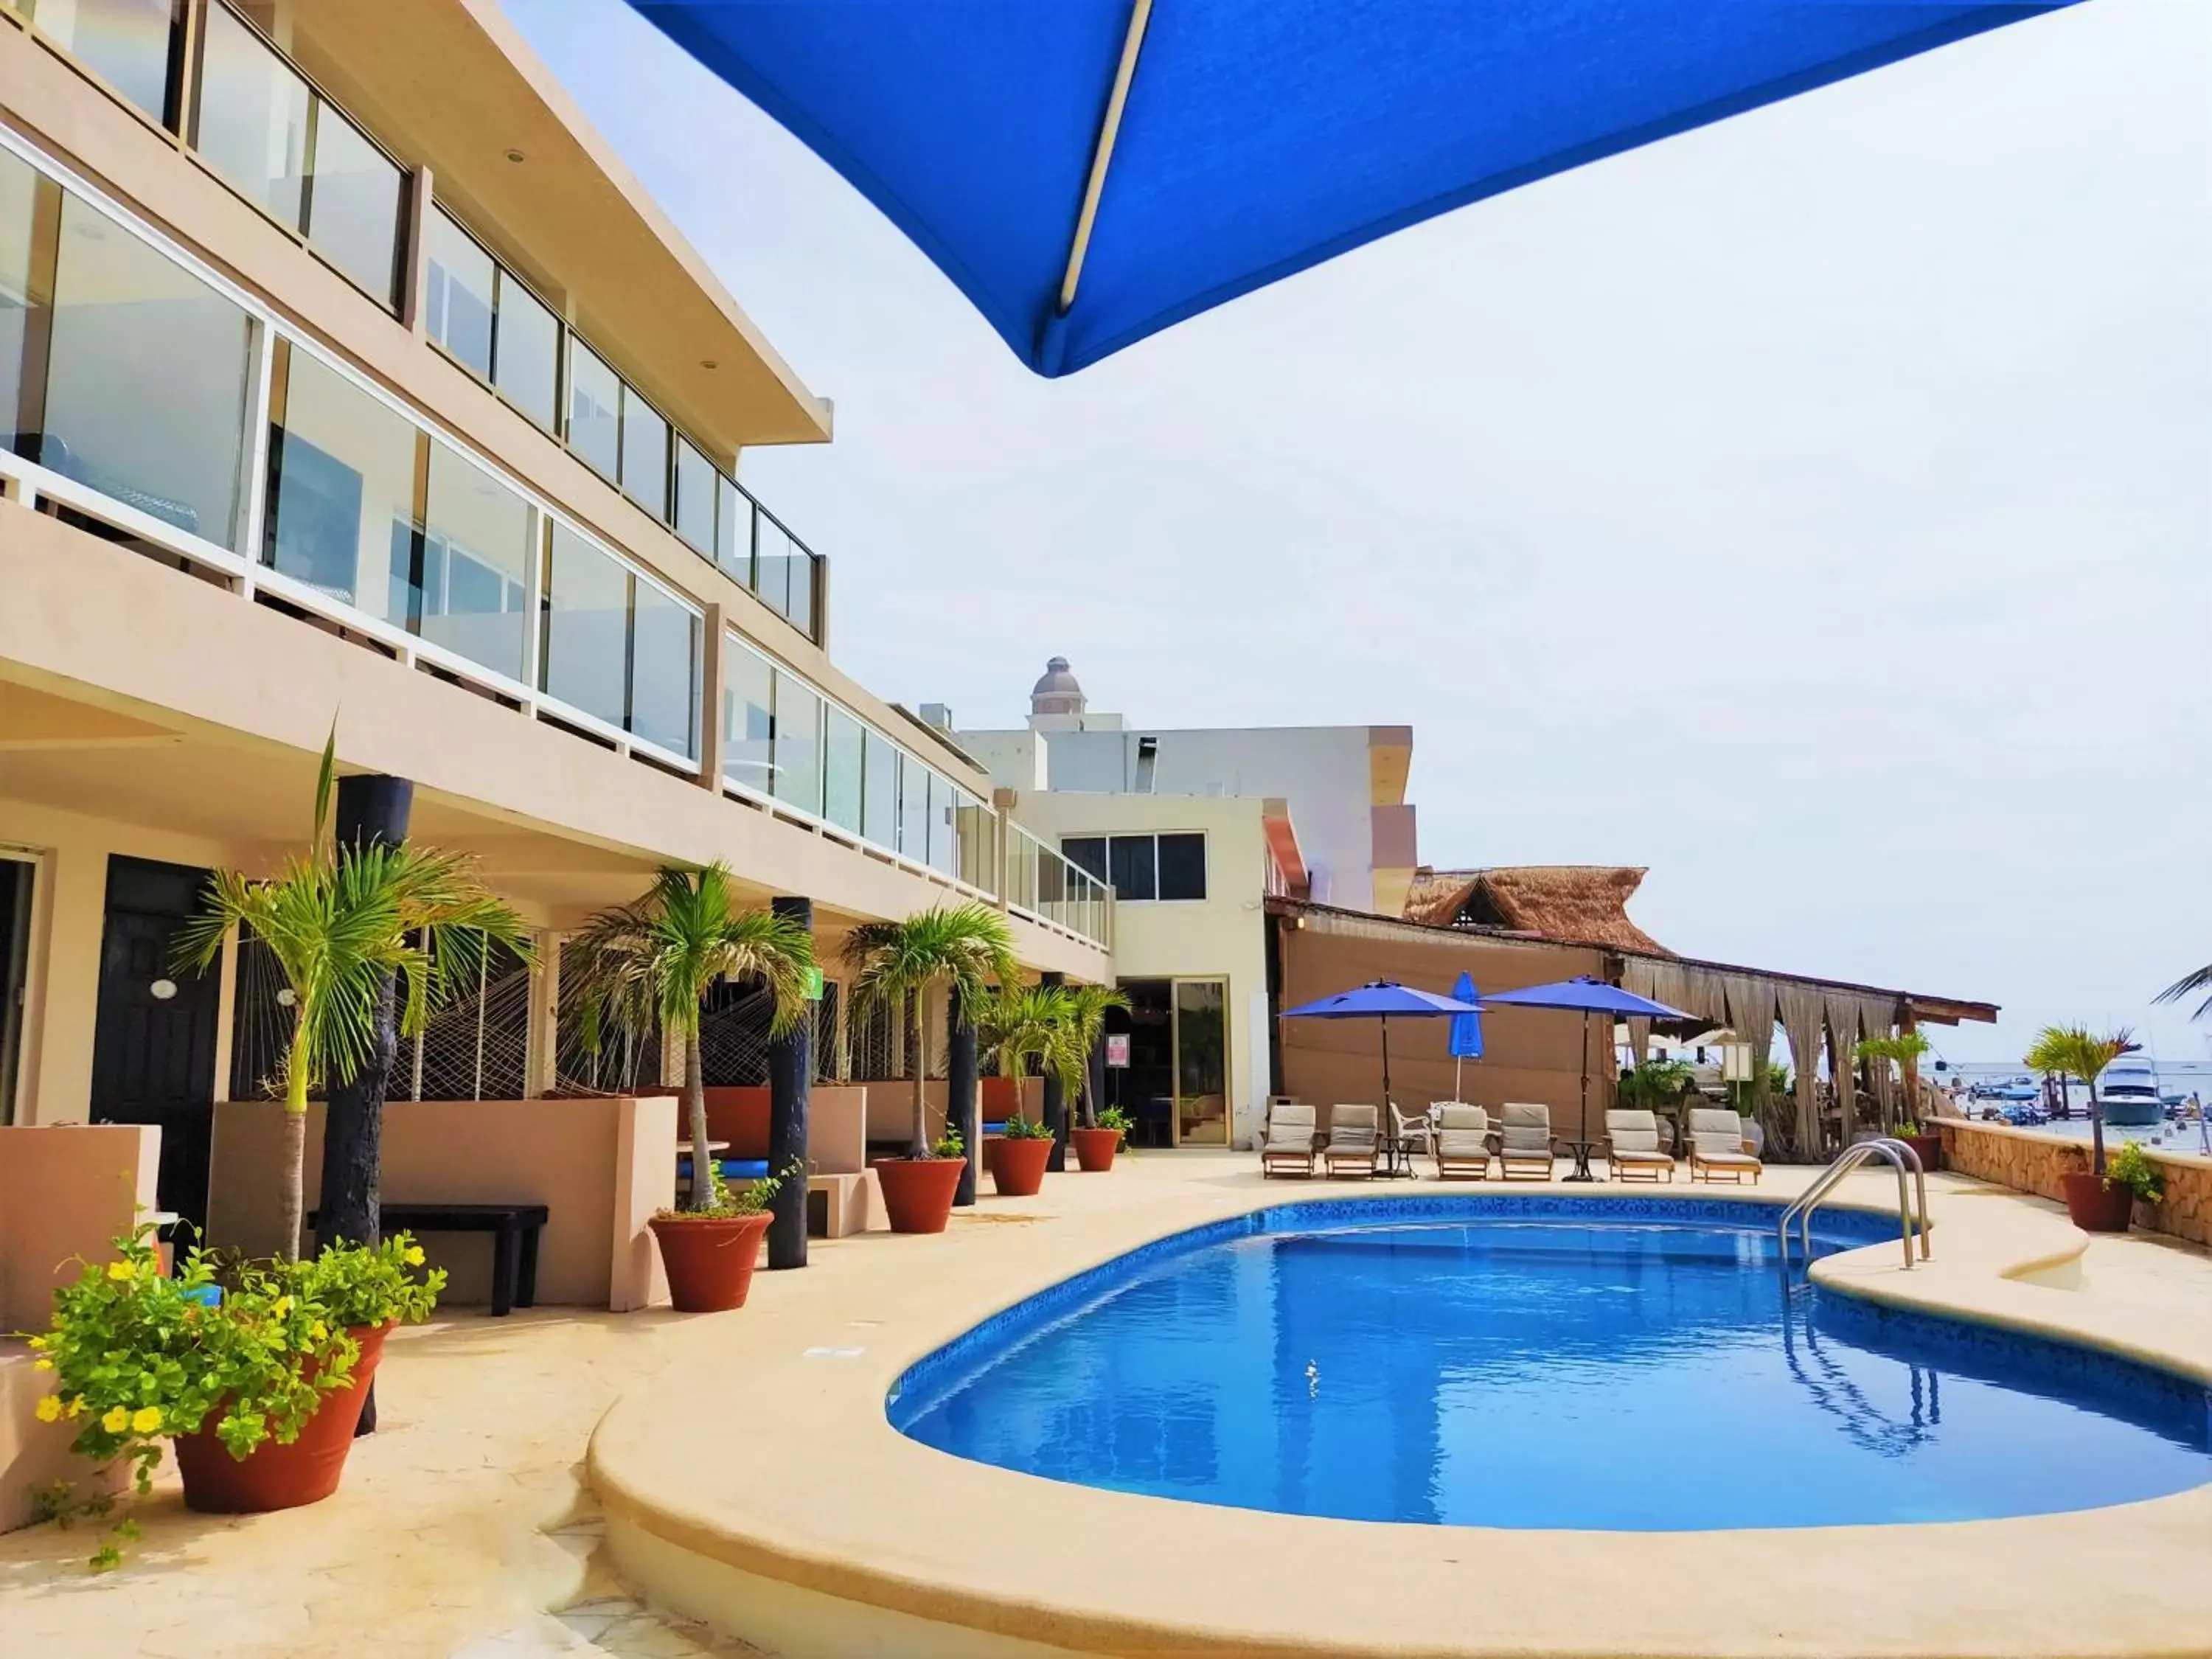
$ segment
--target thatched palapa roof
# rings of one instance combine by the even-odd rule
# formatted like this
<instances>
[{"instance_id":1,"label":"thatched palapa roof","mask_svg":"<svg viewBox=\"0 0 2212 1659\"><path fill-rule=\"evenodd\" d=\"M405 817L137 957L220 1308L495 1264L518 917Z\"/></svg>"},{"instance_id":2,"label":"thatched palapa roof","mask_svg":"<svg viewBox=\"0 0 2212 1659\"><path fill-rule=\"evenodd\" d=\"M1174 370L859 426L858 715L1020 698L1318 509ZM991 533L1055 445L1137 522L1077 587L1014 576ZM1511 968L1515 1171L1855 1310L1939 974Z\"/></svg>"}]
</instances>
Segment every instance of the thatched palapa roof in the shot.
<instances>
[{"instance_id":1,"label":"thatched palapa roof","mask_svg":"<svg viewBox=\"0 0 2212 1659\"><path fill-rule=\"evenodd\" d=\"M1402 912L1407 921L1431 927L1499 929L1559 942L1602 946L1661 956L1672 955L1628 918L1625 908L1647 872L1638 867L1552 866L1441 871L1424 866L1416 872Z\"/></svg>"}]
</instances>

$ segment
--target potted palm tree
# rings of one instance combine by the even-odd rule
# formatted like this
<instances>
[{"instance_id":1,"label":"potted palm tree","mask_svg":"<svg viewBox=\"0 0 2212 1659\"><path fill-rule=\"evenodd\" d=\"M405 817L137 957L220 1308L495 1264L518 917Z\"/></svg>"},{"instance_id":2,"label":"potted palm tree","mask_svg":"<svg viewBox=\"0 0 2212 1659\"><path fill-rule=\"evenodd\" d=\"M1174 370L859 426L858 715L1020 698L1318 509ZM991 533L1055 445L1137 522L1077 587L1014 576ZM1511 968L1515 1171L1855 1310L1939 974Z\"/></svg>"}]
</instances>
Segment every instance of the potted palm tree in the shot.
<instances>
[{"instance_id":1,"label":"potted palm tree","mask_svg":"<svg viewBox=\"0 0 2212 1659\"><path fill-rule=\"evenodd\" d=\"M998 996L986 1005L977 1021L979 1038L997 1060L1001 1075L1015 1080L1016 1103L1000 1137L986 1144L987 1166L1001 1196L1032 1196L1041 1189L1054 1143L1049 1130L1027 1118L1019 1102L1019 1083L1031 1058L1051 1064L1067 1038L1069 1022L1068 991L1060 986L1002 984Z\"/></svg>"},{"instance_id":2,"label":"potted palm tree","mask_svg":"<svg viewBox=\"0 0 2212 1659\"><path fill-rule=\"evenodd\" d=\"M2131 1048L2131 1034L2124 1029L2100 1036L2081 1026L2043 1028L2025 1059L2032 1070L2061 1074L2081 1077L2088 1086L2092 1165L2087 1172L2069 1172L2062 1177L2069 1213L2075 1224L2087 1231L2125 1232L2130 1224L2135 1193L2128 1184L2109 1178L2097 1079L2112 1062Z\"/></svg>"},{"instance_id":3,"label":"potted palm tree","mask_svg":"<svg viewBox=\"0 0 2212 1659\"><path fill-rule=\"evenodd\" d=\"M657 1028L678 1034L684 1048L684 1092L693 1176L684 1207L656 1215L651 1222L670 1283L672 1302L679 1311L720 1311L743 1306L769 1218L765 1204L778 1182L805 1172L787 1170L735 1194L724 1186L711 1146L706 1111L700 1029L702 1004L720 981L758 980L772 999L771 1036L784 1035L808 1013L814 956L811 933L794 920L765 908L740 908L727 866L719 860L699 869L663 868L648 894L635 902L598 913L571 942L566 966L586 1024L619 1027L635 1034Z\"/></svg>"},{"instance_id":4,"label":"potted palm tree","mask_svg":"<svg viewBox=\"0 0 2212 1659\"><path fill-rule=\"evenodd\" d=\"M1109 1171L1127 1130L1125 1121L1110 1125L1101 1122L1091 1086L1091 1059L1103 1034L1107 1012L1130 1007L1128 998L1117 988L1098 985L1081 985L1064 989L1067 1021L1063 1041L1051 1061L1061 1073L1064 1087L1078 1097L1079 1125L1068 1132L1082 1172Z\"/></svg>"},{"instance_id":5,"label":"potted palm tree","mask_svg":"<svg viewBox=\"0 0 2212 1659\"><path fill-rule=\"evenodd\" d=\"M1012 984L1019 972L1012 957L1012 935L1002 915L982 904L969 902L951 907L933 907L900 921L864 924L849 933L842 954L853 974L848 994L859 1011L895 1006L909 1012L907 1061L911 1085L911 1135L906 1157L874 1161L891 1229L901 1233L943 1232L966 1164L964 1153L970 1127L954 1121L963 1103L949 1103L945 1135L933 1144L928 1132L924 1081L927 1074L927 1032L922 1013L927 991L941 984L951 988L966 1009L986 1007L991 983Z\"/></svg>"}]
</instances>

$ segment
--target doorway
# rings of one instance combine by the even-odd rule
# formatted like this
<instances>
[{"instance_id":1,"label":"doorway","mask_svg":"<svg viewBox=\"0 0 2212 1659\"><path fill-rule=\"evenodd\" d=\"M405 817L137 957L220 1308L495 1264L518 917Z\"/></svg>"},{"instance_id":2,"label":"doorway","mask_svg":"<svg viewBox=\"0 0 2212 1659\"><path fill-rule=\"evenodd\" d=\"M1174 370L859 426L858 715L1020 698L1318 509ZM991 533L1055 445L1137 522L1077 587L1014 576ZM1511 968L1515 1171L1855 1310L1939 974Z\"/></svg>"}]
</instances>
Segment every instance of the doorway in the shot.
<instances>
[{"instance_id":1,"label":"doorway","mask_svg":"<svg viewBox=\"0 0 2212 1659\"><path fill-rule=\"evenodd\" d=\"M1137 1146L1227 1146L1229 1134L1227 984L1221 977L1120 981L1119 988L1130 1000L1130 1009L1109 1011L1107 1035L1128 1036L1128 1064L1108 1070L1107 1102L1127 1113L1133 1122L1131 1139Z\"/></svg>"},{"instance_id":2,"label":"doorway","mask_svg":"<svg viewBox=\"0 0 2212 1659\"><path fill-rule=\"evenodd\" d=\"M204 1225L211 1144L219 988L217 974L180 975L172 964L176 935L198 904L210 872L196 867L114 856L109 861L94 1041L90 1114L93 1122L154 1124L161 1128L157 1206L191 1223L196 1233Z\"/></svg>"},{"instance_id":3,"label":"doorway","mask_svg":"<svg viewBox=\"0 0 2212 1659\"><path fill-rule=\"evenodd\" d=\"M35 867L31 862L0 853L0 1127L15 1122L29 975L30 927Z\"/></svg>"}]
</instances>

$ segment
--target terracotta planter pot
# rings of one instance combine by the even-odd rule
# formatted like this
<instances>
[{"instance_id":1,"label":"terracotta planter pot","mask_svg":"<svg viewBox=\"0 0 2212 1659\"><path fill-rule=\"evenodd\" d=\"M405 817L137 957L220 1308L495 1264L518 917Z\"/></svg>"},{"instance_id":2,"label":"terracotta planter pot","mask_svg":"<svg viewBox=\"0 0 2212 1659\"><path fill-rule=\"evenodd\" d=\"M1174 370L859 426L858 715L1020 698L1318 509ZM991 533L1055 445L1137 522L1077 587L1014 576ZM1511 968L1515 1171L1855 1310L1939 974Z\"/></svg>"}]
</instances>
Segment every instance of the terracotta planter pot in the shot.
<instances>
[{"instance_id":1,"label":"terracotta planter pot","mask_svg":"<svg viewBox=\"0 0 2212 1659\"><path fill-rule=\"evenodd\" d=\"M2086 1231L2118 1233L2128 1231L2131 1222L2134 1200L2132 1190L2123 1185L2107 1186L2102 1178L2088 1173L2068 1173L2062 1177L2068 1212L2074 1224Z\"/></svg>"},{"instance_id":2,"label":"terracotta planter pot","mask_svg":"<svg viewBox=\"0 0 2212 1659\"><path fill-rule=\"evenodd\" d=\"M1931 1134L1905 1135L1899 1138L1912 1149L1920 1159L1924 1171L1933 1173L1944 1169L1943 1143L1940 1133Z\"/></svg>"},{"instance_id":3,"label":"terracotta planter pot","mask_svg":"<svg viewBox=\"0 0 2212 1659\"><path fill-rule=\"evenodd\" d=\"M389 1329L388 1326L349 1329L362 1349L350 1382L324 1395L318 1409L290 1444L265 1441L242 1461L233 1457L215 1431L226 1407L216 1407L198 1432L173 1441L187 1508L204 1513L262 1513L311 1504L330 1496L338 1486Z\"/></svg>"},{"instance_id":4,"label":"terracotta planter pot","mask_svg":"<svg viewBox=\"0 0 2212 1659\"><path fill-rule=\"evenodd\" d=\"M882 1159L871 1164L878 1176L891 1231L899 1233L922 1234L944 1232L966 1163L964 1158L933 1158L923 1159Z\"/></svg>"},{"instance_id":5,"label":"terracotta planter pot","mask_svg":"<svg viewBox=\"0 0 2212 1659\"><path fill-rule=\"evenodd\" d=\"M1114 1129L1074 1127L1068 1133L1076 1152L1080 1170L1085 1172L1103 1172L1110 1170L1121 1143L1121 1132Z\"/></svg>"},{"instance_id":6,"label":"terracotta planter pot","mask_svg":"<svg viewBox=\"0 0 2212 1659\"><path fill-rule=\"evenodd\" d=\"M997 1157L990 1170L999 1195L1021 1197L1036 1195L1041 1189L1054 1146L1050 1138L1036 1139L1003 1139L997 1143Z\"/></svg>"},{"instance_id":7,"label":"terracotta planter pot","mask_svg":"<svg viewBox=\"0 0 2212 1659\"><path fill-rule=\"evenodd\" d=\"M720 1312L744 1306L770 1215L764 1211L758 1214L724 1218L655 1217L650 1221L667 1274L673 1308L683 1312Z\"/></svg>"}]
</instances>

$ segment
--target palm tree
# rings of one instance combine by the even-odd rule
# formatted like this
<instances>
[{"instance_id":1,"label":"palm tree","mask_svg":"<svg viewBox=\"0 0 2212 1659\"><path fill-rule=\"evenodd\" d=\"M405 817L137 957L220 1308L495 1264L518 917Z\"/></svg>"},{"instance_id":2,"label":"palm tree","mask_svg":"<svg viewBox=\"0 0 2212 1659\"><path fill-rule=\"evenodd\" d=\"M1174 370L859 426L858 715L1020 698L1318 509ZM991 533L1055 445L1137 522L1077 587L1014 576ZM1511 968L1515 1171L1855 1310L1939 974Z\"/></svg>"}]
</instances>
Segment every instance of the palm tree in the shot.
<instances>
[{"instance_id":1,"label":"palm tree","mask_svg":"<svg viewBox=\"0 0 2212 1659\"><path fill-rule=\"evenodd\" d=\"M716 1188L705 1105L701 1032L702 1003L714 985L722 981L759 980L772 1000L771 1036L785 1035L808 1013L815 958L811 933L796 921L767 909L738 908L728 866L718 860L701 869L662 868L650 892L637 901L596 914L571 941L565 966L587 1031L611 1026L635 1036L659 1030L678 1032L684 1044L684 1094L694 1174L686 1207L708 1208Z\"/></svg>"},{"instance_id":2,"label":"palm tree","mask_svg":"<svg viewBox=\"0 0 2212 1659\"><path fill-rule=\"evenodd\" d=\"M998 996L984 1004L975 1021L980 1043L996 1058L1001 1074L1014 1081L1016 1092L1013 1111L1021 1115L1020 1080L1031 1057L1042 1060L1058 1075L1065 1076L1063 1068L1054 1063L1068 1040L1071 1013L1068 992L1062 986L1001 984Z\"/></svg>"},{"instance_id":3,"label":"palm tree","mask_svg":"<svg viewBox=\"0 0 2212 1659\"><path fill-rule=\"evenodd\" d=\"M2131 1033L2124 1028L2100 1036L2081 1026L2043 1028L2024 1060L2033 1071L2059 1073L2062 1091L2067 1074L2081 1077L2088 1087L2093 1152L2091 1172L2100 1178L2106 1174L2106 1153L2100 1103L2097 1091L2097 1078L2115 1060L2132 1048Z\"/></svg>"},{"instance_id":4,"label":"palm tree","mask_svg":"<svg viewBox=\"0 0 2212 1659\"><path fill-rule=\"evenodd\" d=\"M179 933L174 958L180 970L201 974L216 961L233 927L267 945L293 997L294 1024L283 1060L285 1091L281 1228L284 1259L297 1260L304 1206L304 1154L308 1096L313 1085L350 1081L372 1054L385 987L396 978L404 987L398 1034L415 1036L454 984L474 982L489 946L495 942L527 961L529 944L520 917L483 884L472 858L404 843L331 844L325 836L335 769L334 734L322 755L309 852L289 859L277 876L261 879L226 870L212 875L202 908Z\"/></svg>"},{"instance_id":5,"label":"palm tree","mask_svg":"<svg viewBox=\"0 0 2212 1659\"><path fill-rule=\"evenodd\" d=\"M1883 1064L1896 1063L1905 1092L1907 1115L1916 1125L1920 1124L1918 1065L1920 1060L1934 1046L1925 1036L1915 1030L1864 1039L1855 1046L1856 1057ZM1884 1123L1885 1133L1892 1126Z\"/></svg>"},{"instance_id":6,"label":"palm tree","mask_svg":"<svg viewBox=\"0 0 2212 1659\"><path fill-rule=\"evenodd\" d=\"M848 992L854 1007L862 1011L887 1006L913 1009L907 1060L913 1090L909 1158L927 1159L933 1152L927 1133L924 1085L927 1071L927 1027L921 1015L927 990L940 983L951 987L963 1009L974 1011L988 1005L990 984L1011 985L1018 977L1010 929L1000 913L972 901L955 907L934 907L900 921L862 924L848 936L843 957L854 974Z\"/></svg>"},{"instance_id":7,"label":"palm tree","mask_svg":"<svg viewBox=\"0 0 2212 1659\"><path fill-rule=\"evenodd\" d=\"M2209 963L2180 979L2158 994L2156 1000L2161 1003L2173 1002L2200 992L2207 994L2205 1000L2194 1011L2191 1018L2203 1019L2212 1014L2212 963Z\"/></svg>"},{"instance_id":8,"label":"palm tree","mask_svg":"<svg viewBox=\"0 0 2212 1659\"><path fill-rule=\"evenodd\" d=\"M1127 996L1116 988L1086 983L1065 989L1069 1020L1065 1049L1055 1068L1062 1074L1063 1086L1074 1091L1079 1103L1079 1120L1085 1128L1096 1127L1096 1103L1092 1096L1091 1060L1103 1033L1106 1014L1110 1009L1127 1010L1131 1006Z\"/></svg>"}]
</instances>

